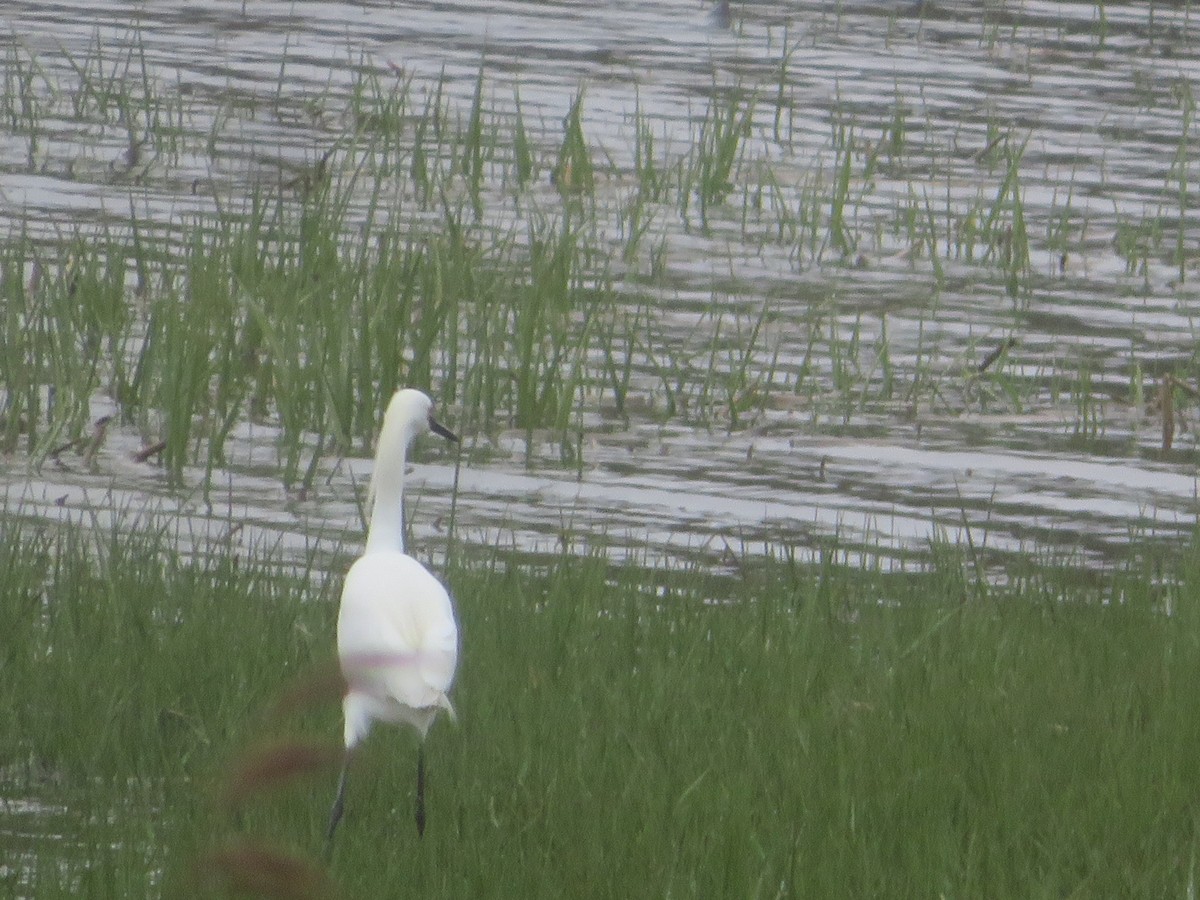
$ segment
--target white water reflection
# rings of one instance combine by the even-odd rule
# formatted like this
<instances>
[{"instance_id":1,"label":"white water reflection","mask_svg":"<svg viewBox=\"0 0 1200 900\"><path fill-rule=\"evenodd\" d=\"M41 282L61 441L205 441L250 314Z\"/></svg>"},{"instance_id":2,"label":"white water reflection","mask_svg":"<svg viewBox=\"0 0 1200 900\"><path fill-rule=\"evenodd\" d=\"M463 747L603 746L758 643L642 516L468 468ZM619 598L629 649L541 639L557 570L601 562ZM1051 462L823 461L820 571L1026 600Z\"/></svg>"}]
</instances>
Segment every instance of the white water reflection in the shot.
<instances>
[{"instance_id":1,"label":"white water reflection","mask_svg":"<svg viewBox=\"0 0 1200 900\"><path fill-rule=\"evenodd\" d=\"M652 122L659 146L686 148L712 95L739 85L761 97L745 149L789 188L831 167L836 128L850 121L865 141L882 141L902 110L907 157L856 188L850 215L879 238L858 266L808 258L773 236L770 216L744 223L737 202L716 211L707 229L665 215L667 287L654 289L668 338L686 346L769 304L768 340L778 356L782 396L807 364L831 381L831 359L805 360L804 323L823 305L831 331L875 339L886 324L892 364L910 379L936 347L938 363L962 372L1004 337L1020 335L1009 369L1015 378L1046 384L1031 404L992 410L965 402L959 376L943 405L878 404L815 415L784 403L753 418L747 430L663 419L661 386L650 371L637 371L631 394L648 412L619 419L599 390L586 398L584 465L563 469L553 448L527 450L523 434L470 438L460 475L456 527L468 540L545 550L569 535L658 562L755 543L811 547L830 535L891 550L920 548L940 534L957 535L964 519L996 549L1028 547L1029 537L1106 562L1120 556L1131 532L1170 533L1191 528L1197 510L1192 435L1181 428L1173 454L1156 453L1158 421L1128 406L1131 372L1162 372L1193 354L1196 293L1178 264L1151 253L1136 266L1114 250L1120 231L1149 218L1181 231L1190 245L1200 229L1189 204L1176 205L1181 164L1185 185L1193 182L1183 90L1200 77L1196 30L1186 5L1104 4L1102 29L1092 3L734 3L730 29L718 28L699 2L234 2L133 4L111 0L88 5L9 2L2 13L8 42L35 52L49 78L73 79L73 66L96 52L166 95L184 96L209 112L183 124L220 133L220 153L154 154L135 182L112 168L128 145L127 133L67 119L50 123L31 160L28 135L0 134L0 218L55 241L81 222L124 222L131 213L168 235L213 205L189 186L206 179L235 188L315 160L342 129L347 97L360 68L429 89L444 78L447 96L466 113L483 66L493 109L510 113L517 88L538 151L550 159L572 99L586 86L585 130L619 170L600 190L619 194L631 165L636 109ZM329 468L315 494L298 501L279 487L271 432L244 429L209 491L171 492L154 466L129 462L139 438L114 426L91 471L71 457L31 475L20 458L5 460L0 475L7 504L48 515L152 502L220 532L230 520L248 523L246 534L307 552L316 541L357 541L365 459ZM891 227L899 207L932 211L941 248L953 240L957 212L995 196L1006 165L986 157L997 136L1022 147L1021 188L1038 290L1030 302L1014 303L998 273L947 253L940 291L928 266ZM419 464L415 528L432 543L444 540L455 470L443 455ZM1104 441L1080 442L1078 402L1066 381L1084 368L1101 390ZM1071 251L1064 257L1054 229L1065 229ZM97 397L95 415L113 412L110 401Z\"/></svg>"}]
</instances>

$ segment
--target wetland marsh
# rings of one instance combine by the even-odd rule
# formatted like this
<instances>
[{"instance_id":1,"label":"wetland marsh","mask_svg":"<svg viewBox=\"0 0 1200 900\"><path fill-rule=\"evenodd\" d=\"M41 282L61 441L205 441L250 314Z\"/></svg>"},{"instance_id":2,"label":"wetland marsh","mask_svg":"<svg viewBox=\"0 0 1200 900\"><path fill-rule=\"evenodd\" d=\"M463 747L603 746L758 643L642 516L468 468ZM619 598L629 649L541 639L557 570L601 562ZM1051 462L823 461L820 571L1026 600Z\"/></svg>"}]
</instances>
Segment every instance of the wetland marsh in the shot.
<instances>
[{"instance_id":1,"label":"wetland marsh","mask_svg":"<svg viewBox=\"0 0 1200 900\"><path fill-rule=\"evenodd\" d=\"M1166 453L1156 391L1168 376L1194 387L1193 45L1189 5L739 5L728 30L690 3L548 7L452 5L215 4L197 13L169 4L138 12L114 2L84 21L59 20L40 3L9 7L0 192L5 230L7 502L45 514L130 490L195 516L235 517L277 536L310 531L313 518L348 536L360 527L354 497L382 400L399 378L427 385L471 439L460 470L461 528L467 540L553 550L565 531L655 558L719 557L728 545L813 545L831 536L871 554L900 555L970 524L997 553L1048 546L1105 566L1123 554L1131 533L1177 535L1193 522L1193 395L1177 390L1177 427ZM452 471L443 458L424 468L435 512L444 512ZM110 416L104 446L85 456L81 448L100 417ZM162 456L130 466L130 453L162 442Z\"/></svg>"},{"instance_id":2,"label":"wetland marsh","mask_svg":"<svg viewBox=\"0 0 1200 900\"><path fill-rule=\"evenodd\" d=\"M1195 11L1186 3L738 3L726 23L700 3L257 2L54 5L6 4L0 140L0 488L3 492L5 643L4 829L0 881L20 896L136 896L197 891L196 859L238 878L255 844L223 845L228 810L207 800L278 694L329 662L339 576L362 538L361 508L380 411L396 385L427 388L464 443L461 453L419 447L409 514L419 552L445 573L463 608L462 730L438 727L433 840L380 860L370 850L407 820L398 739L372 741L364 767L401 793L369 799L329 876L355 897L407 880L441 896L931 896L1194 893L1197 714L1186 699L1200 660L1194 628L1197 239L1194 81L1200 69ZM325 800L323 780L242 811L244 834L275 834L287 859L304 860ZM334 711L314 701L294 726L302 735L336 730ZM292 897L326 891L323 873L297 869Z\"/></svg>"}]
</instances>

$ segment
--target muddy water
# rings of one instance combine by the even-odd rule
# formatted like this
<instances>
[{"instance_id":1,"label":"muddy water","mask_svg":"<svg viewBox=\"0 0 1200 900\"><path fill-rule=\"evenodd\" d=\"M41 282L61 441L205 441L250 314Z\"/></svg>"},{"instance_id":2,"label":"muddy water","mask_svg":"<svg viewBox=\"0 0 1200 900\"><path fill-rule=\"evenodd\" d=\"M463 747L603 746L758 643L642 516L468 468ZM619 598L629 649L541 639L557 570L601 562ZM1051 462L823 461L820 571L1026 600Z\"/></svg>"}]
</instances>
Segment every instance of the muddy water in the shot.
<instances>
[{"instance_id":1,"label":"muddy water","mask_svg":"<svg viewBox=\"0 0 1200 900\"><path fill-rule=\"evenodd\" d=\"M935 536L972 539L996 551L1040 548L1112 565L1137 541L1188 531L1195 519L1194 439L1181 416L1172 451L1161 451L1161 423L1132 388L1170 370L1187 380L1194 344L1195 272L1170 254L1196 252L1190 90L1200 70L1195 19L1188 5L1057 3L733 3L727 27L713 8L687 0L572 2L183 2L62 4L6 2L2 43L19 43L54 78L79 81L70 61L101 58L116 68L138 47L134 68L161 92L187 99L186 128L220 132L220 153L182 152L150 163L135 184L113 176L128 150L127 135L66 120L43 122L41 138L0 133L0 228L24 227L49 244L81 223L121 223L131 210L169 235L181 220L212 212L191 188L198 179L236 188L270 170L311 164L339 128L336 109L362 67L431 87L443 78L450 101L468 109L482 64L495 108L509 107L516 86L541 158L552 160L572 98L586 84L585 133L615 162L617 186L631 167L635 109L651 120L659 146L690 146L710 96L737 86L761 97L744 148L743 173L765 165L784 186L831 175L839 124L874 142L903 127L903 156L855 186L846 211L857 235L875 235L848 256L812 257L776 239L771 215L745 215L737 190L705 228L663 214L667 252L653 296L664 332L685 347L768 306L772 310L754 364L779 360L762 409L736 423L662 416L662 382L638 365L624 417L603 394L586 402L583 466L564 469L554 448L506 431L469 440L459 463L438 449L422 452L411 511L420 540L440 547L457 480L456 532L464 541L544 551L564 539L651 561L710 560L782 546L806 551L833 536L868 553L918 553ZM303 548L359 539L357 505L370 461L332 461L312 496L288 496L279 484L270 428L245 425L207 491L197 470L189 492L169 491L156 469L129 461L137 439L115 428L93 467L48 464L33 473L21 457L0 461L7 508L50 517L146 507L181 513L191 539L241 523L245 537ZM1029 289L1014 299L1003 271L953 244L973 205L986 211L1006 177L997 150L1023 147L1018 172L1030 254ZM944 379L944 389L914 399L840 387L829 348L807 349L814 307L825 309L823 333L870 346L886 325L889 363L899 379ZM1019 341L998 365L1020 398L973 393L971 369L1008 337ZM896 225L902 210L927 210L938 223L939 272ZM862 384L878 387L881 369L869 351L855 363ZM816 381L818 395L792 390L801 373ZM95 398L96 417L114 411L110 399ZM321 96L321 112L307 116L305 101Z\"/></svg>"}]
</instances>

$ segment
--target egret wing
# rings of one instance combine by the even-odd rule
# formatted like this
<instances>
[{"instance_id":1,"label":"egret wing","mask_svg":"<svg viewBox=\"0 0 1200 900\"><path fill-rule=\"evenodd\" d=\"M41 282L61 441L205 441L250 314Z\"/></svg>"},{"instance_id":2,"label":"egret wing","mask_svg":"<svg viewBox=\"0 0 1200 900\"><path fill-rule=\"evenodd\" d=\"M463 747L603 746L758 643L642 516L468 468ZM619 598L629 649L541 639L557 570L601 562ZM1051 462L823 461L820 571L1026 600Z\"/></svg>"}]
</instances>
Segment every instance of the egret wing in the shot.
<instances>
[{"instance_id":1,"label":"egret wing","mask_svg":"<svg viewBox=\"0 0 1200 900\"><path fill-rule=\"evenodd\" d=\"M418 561L400 552L377 552L361 556L349 570L343 590L338 629L339 656L352 689L415 709L448 706L447 693L451 685L457 663L458 637L451 601L443 585Z\"/></svg>"}]
</instances>

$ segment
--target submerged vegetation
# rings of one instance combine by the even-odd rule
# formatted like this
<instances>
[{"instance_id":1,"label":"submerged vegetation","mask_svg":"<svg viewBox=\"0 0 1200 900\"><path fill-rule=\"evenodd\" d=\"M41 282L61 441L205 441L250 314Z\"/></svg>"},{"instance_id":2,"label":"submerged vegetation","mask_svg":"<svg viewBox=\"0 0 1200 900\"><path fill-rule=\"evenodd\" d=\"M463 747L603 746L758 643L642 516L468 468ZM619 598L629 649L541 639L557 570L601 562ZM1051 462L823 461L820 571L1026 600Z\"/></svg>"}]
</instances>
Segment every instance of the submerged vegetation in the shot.
<instances>
[{"instance_id":1,"label":"submerged vegetation","mask_svg":"<svg viewBox=\"0 0 1200 900\"><path fill-rule=\"evenodd\" d=\"M240 887L262 897L380 896L398 884L424 896L1051 896L1113 892L1132 897L1184 896L1195 880L1197 768L1188 763L1200 734L1194 686L1200 676L1197 548L1167 559L1134 558L1118 573L1088 582L1054 565L1016 571L1009 586L983 587L958 549L940 546L929 564L892 574L845 565L832 547L817 568L776 560L744 561L742 578L719 578L695 568L656 574L567 553L537 562L503 553L460 555L448 571L463 627L463 665L454 696L460 724L440 723L430 735L429 827L420 841L411 825L412 759L406 733L381 728L357 760L348 816L327 872L318 862L337 767L337 693L330 678L335 587L271 551L218 544L182 559L154 521L60 528L6 518L0 574L0 615L10 624L0 685L5 781L31 804L8 811L11 822L63 805L63 842L17 845L5 871L18 893L34 896L221 896Z\"/></svg>"},{"instance_id":2,"label":"submerged vegetation","mask_svg":"<svg viewBox=\"0 0 1200 900\"><path fill-rule=\"evenodd\" d=\"M32 175L96 181L127 200L127 213L74 223L10 220L0 262L6 340L0 358L4 402L0 447L41 461L90 435L92 399L107 397L122 427L136 429L175 483L189 465L211 474L225 464L230 433L246 420L277 428L278 474L285 486L309 488L322 462L369 442L384 399L400 382L424 386L455 407L466 433L513 427L554 446L564 464L580 465L583 427L596 410L733 430L797 407L830 424L1045 409L1077 375L1075 359L1044 356L1031 312L1070 262L1094 255L1089 212L1071 189L1030 210L1026 182L1050 179L1049 163L1031 160L1031 136L992 116L939 146L902 94L870 111L837 103L823 141L797 122L787 86L799 45L784 33L777 71L752 84L714 90L680 137L640 107L601 141L588 131L586 90L577 92L560 122L492 84L481 65L469 104L456 100L444 80L426 83L398 68L355 67L349 83L303 98L288 91L284 59L273 94L187 92L154 76L139 37L113 48L100 42L57 67L17 42L7 45L2 113ZM1160 213L1136 223L1119 218L1113 244L1136 285L1156 259L1187 281L1187 168L1181 149L1165 170ZM825 286L743 302L733 271L750 259L796 278L821 269ZM982 305L979 334L948 336L941 296L975 282ZM1109 385L1107 397L1077 396L1063 436L1102 436L1092 400L1130 397ZM677 248L699 240L725 257L703 285L680 267ZM1189 91L1155 84L1155 102L1177 110L1179 149L1188 146L1195 120ZM851 288L870 288L869 270L908 276L907 297L850 299ZM252 165L235 163L255 129L275 133L273 153L256 147ZM1160 348L1133 343L1124 371L1144 370ZM1160 373L1190 383L1189 358ZM153 201L165 194L178 208L165 220ZM69 138L48 144L50 123Z\"/></svg>"}]
</instances>

